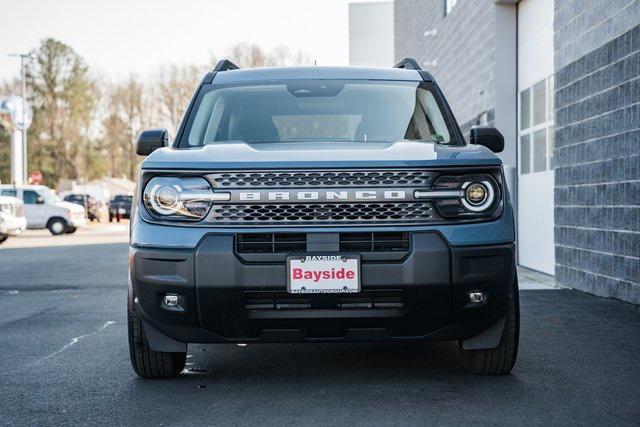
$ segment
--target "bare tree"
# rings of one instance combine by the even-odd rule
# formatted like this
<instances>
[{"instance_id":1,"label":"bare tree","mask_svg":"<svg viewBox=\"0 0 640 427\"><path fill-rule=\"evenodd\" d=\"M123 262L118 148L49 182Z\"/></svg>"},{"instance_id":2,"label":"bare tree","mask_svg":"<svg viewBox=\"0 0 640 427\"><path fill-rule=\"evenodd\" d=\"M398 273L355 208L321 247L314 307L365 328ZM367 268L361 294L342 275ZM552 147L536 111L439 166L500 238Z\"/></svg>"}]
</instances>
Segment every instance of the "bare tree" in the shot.
<instances>
[{"instance_id":1,"label":"bare tree","mask_svg":"<svg viewBox=\"0 0 640 427\"><path fill-rule=\"evenodd\" d=\"M190 65L179 66L174 64L161 68L157 77L157 92L156 96L158 109L157 117L170 129L170 133L174 136L199 80L202 76L203 71L200 66Z\"/></svg>"},{"instance_id":2,"label":"bare tree","mask_svg":"<svg viewBox=\"0 0 640 427\"><path fill-rule=\"evenodd\" d=\"M102 132L101 145L106 151L108 173L112 176L126 176L130 178L135 177L138 160L135 151L135 140L138 134L153 122L153 102L149 89L137 75L131 73L125 81L108 86L106 100L103 110L103 117L101 121Z\"/></svg>"},{"instance_id":3,"label":"bare tree","mask_svg":"<svg viewBox=\"0 0 640 427\"><path fill-rule=\"evenodd\" d=\"M259 67L267 65L268 59L266 55L260 47L254 44L240 43L233 46L229 51L228 55L232 60L235 63L239 66L244 68Z\"/></svg>"},{"instance_id":4,"label":"bare tree","mask_svg":"<svg viewBox=\"0 0 640 427\"><path fill-rule=\"evenodd\" d=\"M267 57L267 66L284 66L307 65L311 63L311 61L307 54L299 50L292 50L289 46L281 45L268 52Z\"/></svg>"},{"instance_id":5,"label":"bare tree","mask_svg":"<svg viewBox=\"0 0 640 427\"><path fill-rule=\"evenodd\" d=\"M233 46L228 52L228 57L240 67L244 67L281 66L301 65L310 63L308 56L303 52L299 50L293 50L289 47L284 45L279 46L269 51L265 51L255 44L240 43Z\"/></svg>"},{"instance_id":6,"label":"bare tree","mask_svg":"<svg viewBox=\"0 0 640 427\"><path fill-rule=\"evenodd\" d=\"M115 105L121 119L125 126L123 133L126 140L126 144L123 148L123 153L126 157L126 175L130 177L135 176L137 161L134 142L137 135L142 129L143 103L143 97L144 89L142 84L135 75L130 75L126 81L115 88L113 95L112 101Z\"/></svg>"}]
</instances>

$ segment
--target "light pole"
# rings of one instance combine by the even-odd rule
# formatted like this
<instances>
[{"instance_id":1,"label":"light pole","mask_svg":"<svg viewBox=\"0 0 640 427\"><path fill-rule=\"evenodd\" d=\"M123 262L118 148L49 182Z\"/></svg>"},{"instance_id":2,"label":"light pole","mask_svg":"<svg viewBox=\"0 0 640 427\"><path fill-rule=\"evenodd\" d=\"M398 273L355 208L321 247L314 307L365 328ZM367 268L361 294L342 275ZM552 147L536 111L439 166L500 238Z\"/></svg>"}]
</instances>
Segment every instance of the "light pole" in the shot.
<instances>
[{"instance_id":1,"label":"light pole","mask_svg":"<svg viewBox=\"0 0 640 427\"><path fill-rule=\"evenodd\" d=\"M27 61L31 61L33 58L32 52L27 54L9 54L10 57L20 57L21 63L21 86L22 108L22 112L27 111L26 84L26 73ZM23 182L27 182L28 175L27 140L27 130L28 126L22 126L22 159L23 163L22 167L23 175Z\"/></svg>"},{"instance_id":2,"label":"light pole","mask_svg":"<svg viewBox=\"0 0 640 427\"><path fill-rule=\"evenodd\" d=\"M15 184L23 184L25 175L23 168L24 164L23 157L23 130L30 126L32 118L32 113L27 103L23 102L23 99L18 96L13 95L0 99L0 124L10 132L11 138L11 181Z\"/></svg>"}]
</instances>

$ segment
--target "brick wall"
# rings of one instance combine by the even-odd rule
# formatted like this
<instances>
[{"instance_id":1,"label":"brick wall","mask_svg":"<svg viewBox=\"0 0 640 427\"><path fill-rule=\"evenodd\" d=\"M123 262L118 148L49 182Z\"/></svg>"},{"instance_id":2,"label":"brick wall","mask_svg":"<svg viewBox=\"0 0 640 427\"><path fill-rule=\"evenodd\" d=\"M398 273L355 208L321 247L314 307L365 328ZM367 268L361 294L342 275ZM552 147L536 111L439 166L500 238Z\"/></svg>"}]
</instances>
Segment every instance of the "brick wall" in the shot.
<instances>
[{"instance_id":1,"label":"brick wall","mask_svg":"<svg viewBox=\"0 0 640 427\"><path fill-rule=\"evenodd\" d=\"M555 152L555 213L556 277L560 283L600 295L614 297L640 304L640 28L640 0L554 0L555 110L556 145ZM495 96L494 86L495 52L495 0L460 0L449 15L444 17L444 0L395 0L395 58L415 57L419 63L437 61L437 66L425 66L435 77L442 88L462 128L466 131L482 117L491 124L494 120ZM437 30L436 37L425 37L424 31Z\"/></svg>"},{"instance_id":2,"label":"brick wall","mask_svg":"<svg viewBox=\"0 0 640 427\"><path fill-rule=\"evenodd\" d=\"M495 99L493 67L494 63L495 27L494 0L460 0L448 16L444 16L444 0L394 0L395 55L397 60L407 57L414 57L422 67L431 72L443 91L460 125L475 124L480 115L492 122ZM425 36L424 32L437 29L437 36ZM437 65L422 65L436 60Z\"/></svg>"},{"instance_id":3,"label":"brick wall","mask_svg":"<svg viewBox=\"0 0 640 427\"><path fill-rule=\"evenodd\" d=\"M640 25L640 4L639 0L609 1L557 0L555 15L555 43L556 85L555 121L556 125L555 212L556 278L560 283L600 295L618 298L640 304Z\"/></svg>"}]
</instances>

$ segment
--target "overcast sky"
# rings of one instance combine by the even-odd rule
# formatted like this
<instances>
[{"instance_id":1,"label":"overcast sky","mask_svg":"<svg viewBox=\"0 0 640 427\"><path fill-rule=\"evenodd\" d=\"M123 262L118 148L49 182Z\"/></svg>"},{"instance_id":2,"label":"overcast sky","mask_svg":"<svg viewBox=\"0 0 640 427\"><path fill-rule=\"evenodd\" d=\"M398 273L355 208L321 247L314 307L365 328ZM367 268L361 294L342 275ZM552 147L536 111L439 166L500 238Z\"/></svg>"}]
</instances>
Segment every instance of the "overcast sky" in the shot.
<instances>
[{"instance_id":1,"label":"overcast sky","mask_svg":"<svg viewBox=\"0 0 640 427\"><path fill-rule=\"evenodd\" d=\"M19 73L19 59L6 57L9 53L26 52L38 46L40 39L50 36L67 43L86 59L92 69L114 79L132 72L146 74L162 63L206 63L212 54L222 56L231 45L240 42L255 43L266 49L285 44L305 52L320 65L348 65L348 4L363 0L0 0L0 80Z\"/></svg>"}]
</instances>

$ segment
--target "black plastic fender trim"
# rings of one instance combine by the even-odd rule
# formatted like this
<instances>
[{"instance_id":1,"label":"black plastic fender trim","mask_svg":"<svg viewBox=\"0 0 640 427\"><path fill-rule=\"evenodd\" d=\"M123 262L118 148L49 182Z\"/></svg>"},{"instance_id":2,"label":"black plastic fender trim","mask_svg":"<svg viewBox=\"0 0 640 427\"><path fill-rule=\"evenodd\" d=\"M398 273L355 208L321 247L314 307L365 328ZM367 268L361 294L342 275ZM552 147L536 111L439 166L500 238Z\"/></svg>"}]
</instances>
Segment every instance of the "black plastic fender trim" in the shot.
<instances>
[{"instance_id":1,"label":"black plastic fender trim","mask_svg":"<svg viewBox=\"0 0 640 427\"><path fill-rule=\"evenodd\" d=\"M143 319L141 318L143 331L148 344L151 349L158 352L168 352L183 353L187 351L187 343L183 343L170 338L160 332Z\"/></svg>"},{"instance_id":2,"label":"black plastic fender trim","mask_svg":"<svg viewBox=\"0 0 640 427\"><path fill-rule=\"evenodd\" d=\"M500 343L503 332L506 322L506 314L495 323L484 331L477 335L469 339L463 340L462 345L464 350L472 350L489 349L497 347Z\"/></svg>"}]
</instances>

